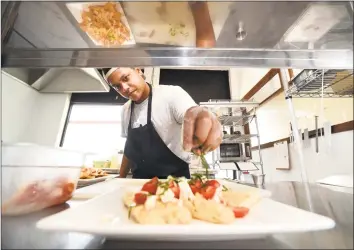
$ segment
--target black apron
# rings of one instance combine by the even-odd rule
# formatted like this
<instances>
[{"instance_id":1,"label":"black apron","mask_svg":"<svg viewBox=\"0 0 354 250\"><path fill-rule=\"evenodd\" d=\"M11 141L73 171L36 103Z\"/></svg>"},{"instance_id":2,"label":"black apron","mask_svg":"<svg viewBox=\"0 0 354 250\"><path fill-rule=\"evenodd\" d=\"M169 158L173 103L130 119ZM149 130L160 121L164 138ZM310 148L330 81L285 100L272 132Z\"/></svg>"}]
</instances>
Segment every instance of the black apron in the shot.
<instances>
[{"instance_id":1,"label":"black apron","mask_svg":"<svg viewBox=\"0 0 354 250\"><path fill-rule=\"evenodd\" d=\"M134 101L131 102L131 109L128 130L128 134L124 150L124 154L130 161L134 163L132 169L133 178L142 179L149 179L157 176L160 179L164 179L171 175L175 177L183 177L190 178L189 165L173 153L165 144L156 131L152 123L151 118L152 94L152 89L149 83L150 91L148 99L147 124L143 126L141 125L137 128L131 128L131 122L134 106Z\"/></svg>"}]
</instances>

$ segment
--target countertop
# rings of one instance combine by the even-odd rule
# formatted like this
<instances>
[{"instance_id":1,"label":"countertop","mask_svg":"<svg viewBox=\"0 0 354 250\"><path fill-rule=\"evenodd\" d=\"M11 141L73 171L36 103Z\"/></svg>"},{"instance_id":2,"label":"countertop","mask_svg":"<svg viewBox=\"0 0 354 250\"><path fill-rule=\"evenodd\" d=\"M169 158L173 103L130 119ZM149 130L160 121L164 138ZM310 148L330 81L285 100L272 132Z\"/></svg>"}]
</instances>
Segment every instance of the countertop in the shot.
<instances>
[{"instance_id":1,"label":"countertop","mask_svg":"<svg viewBox=\"0 0 354 250\"><path fill-rule=\"evenodd\" d=\"M39 212L24 216L16 217L2 217L2 249L19 249L23 248L32 249L114 249L156 249L161 248L172 249L253 249L257 248L268 249L280 249L289 248L294 249L303 248L312 249L316 248L337 249L353 249L353 192L347 189L342 191L340 188L335 191L322 185L313 184L309 184L310 195L313 204L310 207L306 197L304 184L296 182L279 182L267 184L263 188L272 192L272 199L306 210L311 210L316 213L332 218L336 223L335 228L330 230L308 233L286 234L277 234L267 238L258 240L244 240L212 242L179 242L133 241L118 241L106 240L102 237L92 235L76 233L60 233L48 232L37 229L35 225L38 220L44 217L58 212L81 203L83 201L72 200L63 205L43 210Z\"/></svg>"}]
</instances>

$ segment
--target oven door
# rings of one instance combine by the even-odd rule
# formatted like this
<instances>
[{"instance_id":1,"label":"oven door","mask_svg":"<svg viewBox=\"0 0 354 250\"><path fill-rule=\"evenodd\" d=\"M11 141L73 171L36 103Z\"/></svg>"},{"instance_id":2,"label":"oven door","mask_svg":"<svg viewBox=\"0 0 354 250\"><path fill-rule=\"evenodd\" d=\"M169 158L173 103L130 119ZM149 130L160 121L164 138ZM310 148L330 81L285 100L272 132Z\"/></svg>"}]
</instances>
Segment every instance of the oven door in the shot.
<instances>
[{"instance_id":1,"label":"oven door","mask_svg":"<svg viewBox=\"0 0 354 250\"><path fill-rule=\"evenodd\" d=\"M220 161L234 161L241 160L241 159L243 155L242 149L242 145L239 143L221 143L220 146L219 150L220 152L219 157L220 155Z\"/></svg>"}]
</instances>

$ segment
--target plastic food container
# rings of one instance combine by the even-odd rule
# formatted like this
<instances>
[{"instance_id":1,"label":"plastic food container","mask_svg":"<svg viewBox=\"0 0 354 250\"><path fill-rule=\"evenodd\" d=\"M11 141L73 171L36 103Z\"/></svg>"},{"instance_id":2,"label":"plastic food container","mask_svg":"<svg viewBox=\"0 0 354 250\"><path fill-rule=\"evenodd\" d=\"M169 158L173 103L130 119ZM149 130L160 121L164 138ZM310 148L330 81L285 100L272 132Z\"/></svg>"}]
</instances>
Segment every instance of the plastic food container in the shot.
<instances>
[{"instance_id":1,"label":"plastic food container","mask_svg":"<svg viewBox=\"0 0 354 250\"><path fill-rule=\"evenodd\" d=\"M2 215L17 215L29 213L64 203L71 198L73 193L76 189L78 180L80 176L80 169L84 163L84 153L59 148L40 146L33 144L22 143L16 144L9 144L3 143L1 155L2 161Z\"/></svg>"}]
</instances>

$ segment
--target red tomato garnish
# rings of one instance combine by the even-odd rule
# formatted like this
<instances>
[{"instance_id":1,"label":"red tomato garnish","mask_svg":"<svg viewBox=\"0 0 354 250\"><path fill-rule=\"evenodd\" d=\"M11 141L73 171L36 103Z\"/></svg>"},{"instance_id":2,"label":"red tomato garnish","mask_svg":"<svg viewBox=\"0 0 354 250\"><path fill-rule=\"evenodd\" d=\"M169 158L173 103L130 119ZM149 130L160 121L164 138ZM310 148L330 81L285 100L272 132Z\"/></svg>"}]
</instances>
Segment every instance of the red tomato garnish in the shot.
<instances>
[{"instance_id":1,"label":"red tomato garnish","mask_svg":"<svg viewBox=\"0 0 354 250\"><path fill-rule=\"evenodd\" d=\"M217 188L214 186L204 186L201 190L200 192L204 198L208 200L208 199L212 199L214 196Z\"/></svg>"},{"instance_id":2,"label":"red tomato garnish","mask_svg":"<svg viewBox=\"0 0 354 250\"><path fill-rule=\"evenodd\" d=\"M197 179L193 180L192 179L189 183L189 185L193 194L198 193L200 192L202 185L202 184L201 180Z\"/></svg>"},{"instance_id":3,"label":"red tomato garnish","mask_svg":"<svg viewBox=\"0 0 354 250\"><path fill-rule=\"evenodd\" d=\"M198 193L202 194L205 199L212 199L214 196L216 192L216 189L220 187L220 183L216 180L208 180L203 184L201 180L197 179L196 180L192 180L190 183L190 187L193 193L193 194Z\"/></svg>"},{"instance_id":4,"label":"red tomato garnish","mask_svg":"<svg viewBox=\"0 0 354 250\"><path fill-rule=\"evenodd\" d=\"M233 208L234 216L237 218L241 218L248 214L249 210L249 208L245 207L235 207Z\"/></svg>"},{"instance_id":5,"label":"red tomato garnish","mask_svg":"<svg viewBox=\"0 0 354 250\"><path fill-rule=\"evenodd\" d=\"M199 192L200 190L201 189L197 188L195 184L190 184L191 192L192 190L193 194L195 194Z\"/></svg>"},{"instance_id":6,"label":"red tomato garnish","mask_svg":"<svg viewBox=\"0 0 354 250\"><path fill-rule=\"evenodd\" d=\"M178 185L175 181L171 180L169 183L169 187L172 191L174 194L175 198L179 199L180 193L180 189Z\"/></svg>"},{"instance_id":7,"label":"red tomato garnish","mask_svg":"<svg viewBox=\"0 0 354 250\"><path fill-rule=\"evenodd\" d=\"M216 188L219 188L220 187L220 183L216 180L210 180L206 181L205 185L208 186L212 186Z\"/></svg>"},{"instance_id":8,"label":"red tomato garnish","mask_svg":"<svg viewBox=\"0 0 354 250\"><path fill-rule=\"evenodd\" d=\"M201 188L202 186L202 181L201 180L197 180L195 181L195 185L197 188Z\"/></svg>"},{"instance_id":9,"label":"red tomato garnish","mask_svg":"<svg viewBox=\"0 0 354 250\"><path fill-rule=\"evenodd\" d=\"M134 197L134 200L137 205L140 205L145 203L147 199L147 194L143 193L136 193Z\"/></svg>"},{"instance_id":10,"label":"red tomato garnish","mask_svg":"<svg viewBox=\"0 0 354 250\"><path fill-rule=\"evenodd\" d=\"M155 177L143 185L142 189L140 190L143 191L147 192L153 195L155 195L158 187L158 179L159 178Z\"/></svg>"}]
</instances>

